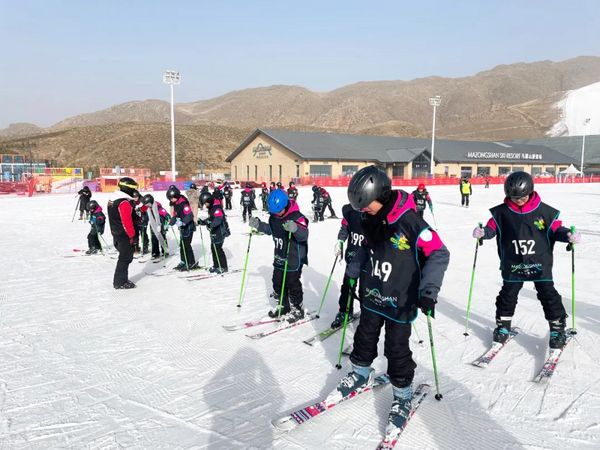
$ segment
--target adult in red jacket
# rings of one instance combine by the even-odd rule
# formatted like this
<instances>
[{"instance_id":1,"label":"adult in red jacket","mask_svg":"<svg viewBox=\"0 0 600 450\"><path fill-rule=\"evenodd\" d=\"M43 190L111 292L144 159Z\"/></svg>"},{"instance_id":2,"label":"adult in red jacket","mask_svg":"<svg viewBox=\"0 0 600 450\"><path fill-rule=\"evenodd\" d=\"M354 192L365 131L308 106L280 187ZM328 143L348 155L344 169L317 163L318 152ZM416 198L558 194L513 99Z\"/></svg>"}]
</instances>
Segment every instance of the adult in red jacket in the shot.
<instances>
[{"instance_id":1,"label":"adult in red jacket","mask_svg":"<svg viewBox=\"0 0 600 450\"><path fill-rule=\"evenodd\" d=\"M128 289L135 288L135 284L128 279L128 268L133 259L135 239L135 228L134 224L135 206L133 195L138 186L136 181L128 177L124 177L119 180L118 185L119 190L115 199L108 202L108 210L109 222L115 248L118 250L119 254L113 281L113 285L115 289Z\"/></svg>"}]
</instances>

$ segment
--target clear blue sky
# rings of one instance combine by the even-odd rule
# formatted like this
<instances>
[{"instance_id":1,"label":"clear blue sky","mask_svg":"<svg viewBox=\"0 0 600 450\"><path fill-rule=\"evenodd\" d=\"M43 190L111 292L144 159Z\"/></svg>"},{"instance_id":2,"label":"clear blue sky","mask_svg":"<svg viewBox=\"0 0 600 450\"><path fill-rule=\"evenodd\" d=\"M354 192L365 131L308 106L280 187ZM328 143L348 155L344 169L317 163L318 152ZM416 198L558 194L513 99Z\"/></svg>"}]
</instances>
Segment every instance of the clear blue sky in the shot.
<instances>
[{"instance_id":1,"label":"clear blue sky","mask_svg":"<svg viewBox=\"0 0 600 450\"><path fill-rule=\"evenodd\" d=\"M381 1L265 1L259 0L233 1L50 0L30 1L0 0L0 129L13 122L31 122L46 127L68 116L94 111L127 101L154 98L168 100L168 88L162 84L162 72L170 67L182 72L182 85L176 89L176 102L189 102L214 97L233 90L276 84L300 85L316 91L325 91L363 80L405 80L432 75L456 77L469 75L502 64L550 59L562 60L581 55L600 55L600 3L596 1L513 0Z\"/></svg>"}]
</instances>

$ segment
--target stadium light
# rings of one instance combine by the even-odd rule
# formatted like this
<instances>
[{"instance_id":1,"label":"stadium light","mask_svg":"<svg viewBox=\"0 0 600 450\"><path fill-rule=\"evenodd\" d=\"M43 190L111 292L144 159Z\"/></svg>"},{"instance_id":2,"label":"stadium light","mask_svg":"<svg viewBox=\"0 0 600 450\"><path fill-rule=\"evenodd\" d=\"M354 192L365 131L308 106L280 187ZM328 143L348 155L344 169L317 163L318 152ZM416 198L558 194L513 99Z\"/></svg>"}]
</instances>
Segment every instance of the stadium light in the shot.
<instances>
[{"instance_id":1,"label":"stadium light","mask_svg":"<svg viewBox=\"0 0 600 450\"><path fill-rule=\"evenodd\" d=\"M436 114L436 109L441 103L441 96L437 95L437 96L429 98L429 103L433 108L433 116L432 133L431 154L430 173L432 178L434 177L434 173L435 165L434 160L435 140L435 136Z\"/></svg>"},{"instance_id":2,"label":"stadium light","mask_svg":"<svg viewBox=\"0 0 600 450\"><path fill-rule=\"evenodd\" d=\"M589 124L591 119L590 118L586 118L583 123L584 128L582 140L581 164L580 167L581 176L583 179L584 175L583 171L584 169L584 156L585 148L586 128L587 128Z\"/></svg>"},{"instance_id":3,"label":"stadium light","mask_svg":"<svg viewBox=\"0 0 600 450\"><path fill-rule=\"evenodd\" d=\"M174 122L174 85L179 85L181 81L181 77L179 72L171 70L164 71L163 79L163 83L170 85L171 119L171 151L172 181L176 181L175 156L175 131Z\"/></svg>"}]
</instances>

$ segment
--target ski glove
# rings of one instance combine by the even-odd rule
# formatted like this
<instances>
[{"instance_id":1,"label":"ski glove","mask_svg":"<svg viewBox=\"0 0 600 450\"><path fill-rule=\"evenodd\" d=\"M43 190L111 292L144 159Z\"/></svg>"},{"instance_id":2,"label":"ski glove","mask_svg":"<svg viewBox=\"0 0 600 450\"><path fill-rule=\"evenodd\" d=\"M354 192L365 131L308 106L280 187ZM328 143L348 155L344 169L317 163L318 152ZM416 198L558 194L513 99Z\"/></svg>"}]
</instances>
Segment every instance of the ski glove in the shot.
<instances>
[{"instance_id":1,"label":"ski glove","mask_svg":"<svg viewBox=\"0 0 600 450\"><path fill-rule=\"evenodd\" d=\"M342 254L343 250L343 245L344 241L342 240L338 240L335 245L334 250L334 256L339 258Z\"/></svg>"},{"instance_id":2,"label":"ski glove","mask_svg":"<svg viewBox=\"0 0 600 450\"><path fill-rule=\"evenodd\" d=\"M435 319L435 305L437 301L431 298L427 297L422 297L418 300L417 305L426 316L430 311L431 313L431 317Z\"/></svg>"},{"instance_id":3,"label":"ski glove","mask_svg":"<svg viewBox=\"0 0 600 450\"><path fill-rule=\"evenodd\" d=\"M477 226L473 231L472 236L477 239L480 239L484 237L485 235L485 230L481 227Z\"/></svg>"},{"instance_id":4,"label":"ski glove","mask_svg":"<svg viewBox=\"0 0 600 450\"><path fill-rule=\"evenodd\" d=\"M250 217L249 220L249 226L254 229L257 231L261 223L260 219L259 219L256 217Z\"/></svg>"},{"instance_id":5,"label":"ski glove","mask_svg":"<svg viewBox=\"0 0 600 450\"><path fill-rule=\"evenodd\" d=\"M283 229L293 234L298 230L298 226L297 225L294 221L289 220L285 222L284 222L282 226L283 226Z\"/></svg>"},{"instance_id":6,"label":"ski glove","mask_svg":"<svg viewBox=\"0 0 600 450\"><path fill-rule=\"evenodd\" d=\"M568 232L567 234L569 243L572 244L579 244L581 241L581 233L577 232L572 232L574 233Z\"/></svg>"}]
</instances>

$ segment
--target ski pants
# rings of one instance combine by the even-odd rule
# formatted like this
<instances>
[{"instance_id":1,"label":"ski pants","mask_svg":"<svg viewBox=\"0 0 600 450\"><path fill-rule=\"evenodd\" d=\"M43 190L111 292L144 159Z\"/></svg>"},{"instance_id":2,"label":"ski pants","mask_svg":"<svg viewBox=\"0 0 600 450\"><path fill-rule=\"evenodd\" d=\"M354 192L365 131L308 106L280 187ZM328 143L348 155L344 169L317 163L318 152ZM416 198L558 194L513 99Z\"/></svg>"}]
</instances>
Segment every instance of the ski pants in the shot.
<instances>
[{"instance_id":1,"label":"ski pants","mask_svg":"<svg viewBox=\"0 0 600 450\"><path fill-rule=\"evenodd\" d=\"M218 243L211 242L211 250L213 262L213 267L227 270L228 266L226 256L223 249L223 242L216 244Z\"/></svg>"},{"instance_id":2,"label":"ski pants","mask_svg":"<svg viewBox=\"0 0 600 450\"><path fill-rule=\"evenodd\" d=\"M139 229L139 237L141 237L141 240L142 250L145 254L148 250L149 242L149 237L147 231L147 227L145 226L140 226ZM139 241L137 244L139 249Z\"/></svg>"},{"instance_id":3,"label":"ski pants","mask_svg":"<svg viewBox=\"0 0 600 450\"><path fill-rule=\"evenodd\" d=\"M193 232L190 232L189 236L181 236L180 249L180 254L181 262L186 263L189 267L195 264L195 258L193 250L191 244L193 237Z\"/></svg>"},{"instance_id":4,"label":"ski pants","mask_svg":"<svg viewBox=\"0 0 600 450\"><path fill-rule=\"evenodd\" d=\"M545 281L543 282L534 282L538 300L541 302L546 320L555 320L561 318L566 317L566 312L562 302L562 298L555 288L553 281ZM513 317L517 304L518 294L523 286L523 282L507 282L505 281L496 299L496 317Z\"/></svg>"},{"instance_id":5,"label":"ski pants","mask_svg":"<svg viewBox=\"0 0 600 450\"><path fill-rule=\"evenodd\" d=\"M247 216L248 218L252 217L252 209L251 205L242 205L243 209L243 210L242 214L243 220L245 223Z\"/></svg>"},{"instance_id":6,"label":"ski pants","mask_svg":"<svg viewBox=\"0 0 600 450\"><path fill-rule=\"evenodd\" d=\"M151 228L151 252L153 257L158 257L162 254L164 254L165 249L161 249L160 243L153 230ZM166 243L166 231L163 229L161 229L161 234Z\"/></svg>"},{"instance_id":7,"label":"ski pants","mask_svg":"<svg viewBox=\"0 0 600 450\"><path fill-rule=\"evenodd\" d=\"M357 295L357 284L352 289L349 283L350 278L345 273L340 291L339 304L339 313L345 313L347 308L348 302L348 296L351 295L352 299L350 302L350 307L348 311L349 315L352 315L354 310L353 307L355 299L360 299Z\"/></svg>"},{"instance_id":8,"label":"ski pants","mask_svg":"<svg viewBox=\"0 0 600 450\"><path fill-rule=\"evenodd\" d=\"M469 206L469 199L470 195L468 194L461 193L461 206Z\"/></svg>"},{"instance_id":9,"label":"ski pants","mask_svg":"<svg viewBox=\"0 0 600 450\"><path fill-rule=\"evenodd\" d=\"M231 198L225 197L225 207L227 210L231 210L232 208Z\"/></svg>"},{"instance_id":10,"label":"ski pants","mask_svg":"<svg viewBox=\"0 0 600 450\"><path fill-rule=\"evenodd\" d=\"M128 236L115 236L113 240L115 248L119 251L119 255L114 275L113 282L114 287L119 287L128 281L128 272L129 264L133 261L134 246L130 244Z\"/></svg>"},{"instance_id":11,"label":"ski pants","mask_svg":"<svg viewBox=\"0 0 600 450\"><path fill-rule=\"evenodd\" d=\"M419 217L423 219L424 219L424 210L417 210L416 212Z\"/></svg>"},{"instance_id":12,"label":"ski pants","mask_svg":"<svg viewBox=\"0 0 600 450\"><path fill-rule=\"evenodd\" d=\"M268 197L262 197L262 210L266 212L267 210L268 212L267 198Z\"/></svg>"},{"instance_id":13,"label":"ski pants","mask_svg":"<svg viewBox=\"0 0 600 450\"><path fill-rule=\"evenodd\" d=\"M301 309L303 302L303 292L301 280L302 271L302 267L297 271L287 272L286 276L282 302L282 314L287 314L290 310L290 302L296 309ZM274 269L272 278L273 286L273 290L277 296L276 299L278 302L281 295L282 289L284 271L282 270Z\"/></svg>"},{"instance_id":14,"label":"ski pants","mask_svg":"<svg viewBox=\"0 0 600 450\"><path fill-rule=\"evenodd\" d=\"M369 310L363 308L357 330L355 334L353 348L350 358L351 362L358 366L369 367L377 356L377 346L382 327L385 323L385 333L384 354L389 362L387 372L390 377L393 386L400 388L409 386L413 381L416 364L412 358L412 353L409 346L409 340L411 333L411 323L397 323Z\"/></svg>"},{"instance_id":15,"label":"ski pants","mask_svg":"<svg viewBox=\"0 0 600 450\"><path fill-rule=\"evenodd\" d=\"M100 242L99 237L97 233L94 229L92 229L87 236L88 246L89 249L94 249L92 248L100 249L102 248Z\"/></svg>"},{"instance_id":16,"label":"ski pants","mask_svg":"<svg viewBox=\"0 0 600 450\"><path fill-rule=\"evenodd\" d=\"M330 214L331 217L336 216L335 212L332 207L332 203L331 200L327 200L324 205L323 210L324 210L326 206L329 210ZM322 218L321 220L323 220Z\"/></svg>"}]
</instances>

